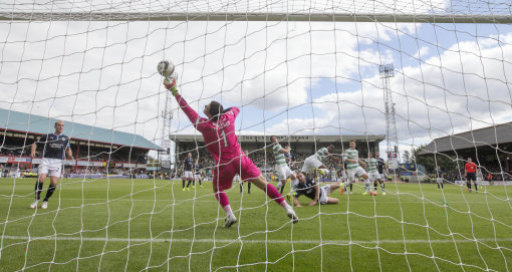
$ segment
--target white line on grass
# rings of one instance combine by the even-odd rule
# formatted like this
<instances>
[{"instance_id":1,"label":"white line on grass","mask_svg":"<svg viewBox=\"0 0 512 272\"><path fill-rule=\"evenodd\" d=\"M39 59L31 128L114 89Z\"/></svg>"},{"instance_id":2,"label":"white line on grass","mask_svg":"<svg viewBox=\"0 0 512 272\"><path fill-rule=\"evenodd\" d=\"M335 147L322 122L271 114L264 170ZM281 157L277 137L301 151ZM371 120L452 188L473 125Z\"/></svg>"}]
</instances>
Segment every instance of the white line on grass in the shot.
<instances>
[{"instance_id":1,"label":"white line on grass","mask_svg":"<svg viewBox=\"0 0 512 272\"><path fill-rule=\"evenodd\" d=\"M51 241L57 240L60 241L75 241L124 242L164 242L170 242L170 239L153 238L155 239L139 238L133 238L129 239L125 238L109 238L107 239L103 237L73 237L35 236L31 237L27 236L11 236L7 235L2 237L4 239L13 240L38 241L36 240ZM405 240L390 240L387 239L383 240L372 240L368 241L360 240L355 240L351 241L347 240L293 240L293 243L298 244L367 244L403 244ZM172 243L213 243L214 241L217 243L229 243L238 242L237 238L233 240L229 239L197 239L193 240L189 239L173 239ZM250 239L248 240L242 239L243 243L260 244L264 243L277 244L290 244L292 240L258 240ZM406 243L416 244L423 243L435 243L439 244L448 243L454 243L450 238L445 240L406 240ZM512 238L500 238L496 239L492 238L484 238L476 240L479 242L512 242ZM475 240L466 240L457 239L456 243L475 243Z\"/></svg>"}]
</instances>

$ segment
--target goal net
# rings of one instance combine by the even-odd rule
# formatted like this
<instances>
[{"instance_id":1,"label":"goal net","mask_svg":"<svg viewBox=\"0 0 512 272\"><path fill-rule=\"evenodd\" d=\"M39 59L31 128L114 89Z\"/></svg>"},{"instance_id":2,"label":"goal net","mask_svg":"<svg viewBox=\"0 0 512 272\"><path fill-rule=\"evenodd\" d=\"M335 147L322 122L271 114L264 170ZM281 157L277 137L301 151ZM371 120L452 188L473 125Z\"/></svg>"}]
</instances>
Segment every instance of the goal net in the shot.
<instances>
[{"instance_id":1,"label":"goal net","mask_svg":"<svg viewBox=\"0 0 512 272\"><path fill-rule=\"evenodd\" d=\"M505 271L512 270L512 217L510 153L512 149L512 3L505 1L458 0L400 1L24 1L0 2L0 170L0 271L74 270L131 271L288 271L335 270ZM240 109L234 125L241 146L269 183L277 187L280 179L271 135L276 137L282 147L290 146L286 159L297 175L310 157L331 144L335 147L305 179L301 193L288 179L282 194L301 220L293 225L281 208L259 187L235 178L231 187L225 191L237 223L225 229L225 210L220 206L212 189L214 162L201 133L197 131L171 93L165 89L155 66L162 60L170 60L176 67L178 91L200 116L212 100ZM39 203L32 207L48 148L57 148L63 137L50 141L40 136L56 132L59 119L70 142L57 175L45 179ZM384 163L374 169L370 155Z\"/></svg>"}]
</instances>

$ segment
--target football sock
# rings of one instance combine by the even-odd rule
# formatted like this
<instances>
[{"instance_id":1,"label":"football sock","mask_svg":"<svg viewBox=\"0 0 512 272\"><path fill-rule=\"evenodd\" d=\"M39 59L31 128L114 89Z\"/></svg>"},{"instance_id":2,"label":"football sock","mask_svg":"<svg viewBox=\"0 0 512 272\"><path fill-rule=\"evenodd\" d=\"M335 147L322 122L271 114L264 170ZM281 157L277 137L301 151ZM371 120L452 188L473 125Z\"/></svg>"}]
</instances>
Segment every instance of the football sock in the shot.
<instances>
[{"instance_id":1,"label":"football sock","mask_svg":"<svg viewBox=\"0 0 512 272\"><path fill-rule=\"evenodd\" d=\"M365 187L365 191L366 191L370 192L371 190L371 186L369 181L367 180L364 181Z\"/></svg>"},{"instance_id":2,"label":"football sock","mask_svg":"<svg viewBox=\"0 0 512 272\"><path fill-rule=\"evenodd\" d=\"M215 191L215 196L221 206L226 210L226 206L229 206L229 200L225 192L223 191L217 191L216 193ZM231 207L229 207L229 210L231 210Z\"/></svg>"},{"instance_id":3,"label":"football sock","mask_svg":"<svg viewBox=\"0 0 512 272\"><path fill-rule=\"evenodd\" d=\"M47 202L54 192L56 188L56 185L50 184L49 188L48 186L47 192L43 201Z\"/></svg>"},{"instance_id":4,"label":"football sock","mask_svg":"<svg viewBox=\"0 0 512 272\"><path fill-rule=\"evenodd\" d=\"M38 181L36 181L35 187L34 191L35 189L36 196L36 200L39 200L40 199L40 195L43 187L43 183L41 183Z\"/></svg>"},{"instance_id":5,"label":"football sock","mask_svg":"<svg viewBox=\"0 0 512 272\"><path fill-rule=\"evenodd\" d=\"M267 183L266 188L266 192L267 196L277 202L277 203L282 205L283 201L284 202L286 203L284 199L281 195L273 185L269 183Z\"/></svg>"}]
</instances>

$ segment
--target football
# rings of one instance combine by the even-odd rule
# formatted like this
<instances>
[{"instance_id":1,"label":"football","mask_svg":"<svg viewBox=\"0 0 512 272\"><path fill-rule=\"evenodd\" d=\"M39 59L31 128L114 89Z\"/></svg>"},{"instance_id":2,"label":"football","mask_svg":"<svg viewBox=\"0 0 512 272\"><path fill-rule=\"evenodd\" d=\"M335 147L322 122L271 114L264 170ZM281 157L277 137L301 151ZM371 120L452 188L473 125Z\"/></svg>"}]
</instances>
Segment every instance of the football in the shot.
<instances>
[{"instance_id":1,"label":"football","mask_svg":"<svg viewBox=\"0 0 512 272\"><path fill-rule=\"evenodd\" d=\"M158 64L157 69L158 73L164 77L168 77L172 75L174 72L174 65L171 61L165 60L158 62Z\"/></svg>"}]
</instances>

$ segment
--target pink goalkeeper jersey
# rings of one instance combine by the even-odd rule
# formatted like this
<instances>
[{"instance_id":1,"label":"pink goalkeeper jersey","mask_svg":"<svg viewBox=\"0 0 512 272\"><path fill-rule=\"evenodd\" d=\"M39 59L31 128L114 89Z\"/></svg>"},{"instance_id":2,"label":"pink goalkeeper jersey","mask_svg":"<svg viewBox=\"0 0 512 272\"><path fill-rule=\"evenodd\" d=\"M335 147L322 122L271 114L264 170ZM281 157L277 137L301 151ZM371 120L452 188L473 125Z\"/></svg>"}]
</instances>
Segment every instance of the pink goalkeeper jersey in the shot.
<instances>
[{"instance_id":1,"label":"pink goalkeeper jersey","mask_svg":"<svg viewBox=\"0 0 512 272\"><path fill-rule=\"evenodd\" d=\"M180 106L197 130L202 133L206 147L213 157L216 162L225 163L231 161L236 158L240 158L243 154L242 150L235 134L235 120L239 112L238 107L233 107L221 116L217 122L208 120L208 119L200 117L178 93L175 97Z\"/></svg>"}]
</instances>

